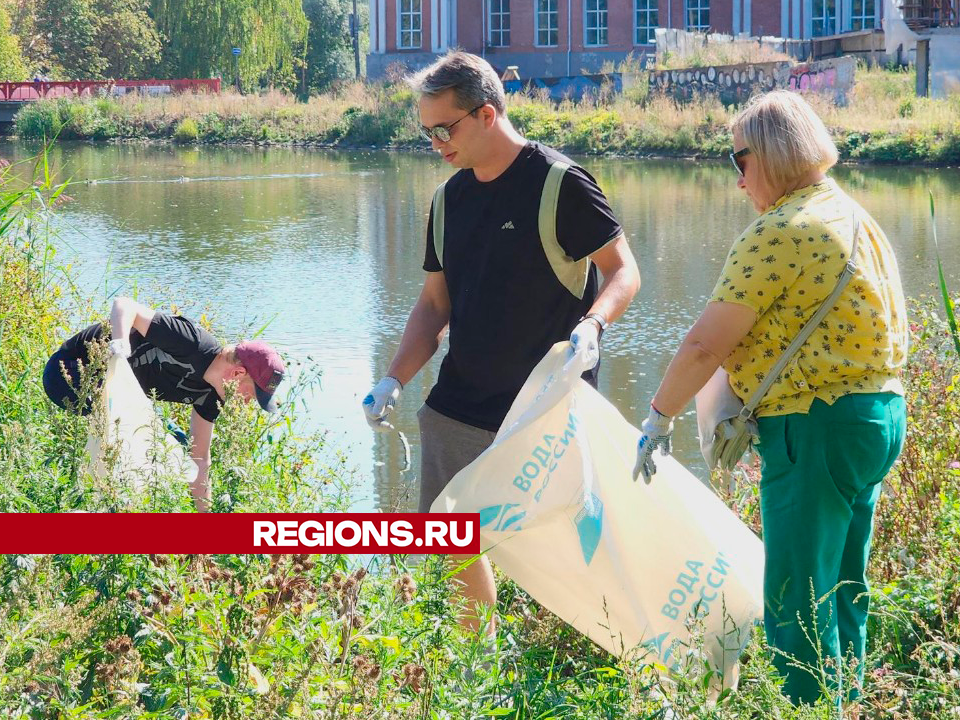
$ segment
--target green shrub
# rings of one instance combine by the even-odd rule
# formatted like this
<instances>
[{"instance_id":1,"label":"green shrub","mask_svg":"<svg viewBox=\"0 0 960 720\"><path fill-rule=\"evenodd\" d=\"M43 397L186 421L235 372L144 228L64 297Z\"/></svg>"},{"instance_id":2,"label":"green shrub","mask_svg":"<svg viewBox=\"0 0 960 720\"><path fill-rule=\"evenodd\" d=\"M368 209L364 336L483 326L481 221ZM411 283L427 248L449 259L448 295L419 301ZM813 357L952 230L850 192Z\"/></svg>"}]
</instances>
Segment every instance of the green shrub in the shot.
<instances>
[{"instance_id":1,"label":"green shrub","mask_svg":"<svg viewBox=\"0 0 960 720\"><path fill-rule=\"evenodd\" d=\"M616 112L608 110L600 110L584 117L579 118L574 122L566 140L566 145L573 151L596 153L602 153L607 150L617 148L621 145L624 132L622 119Z\"/></svg>"},{"instance_id":2,"label":"green shrub","mask_svg":"<svg viewBox=\"0 0 960 720\"><path fill-rule=\"evenodd\" d=\"M914 163L927 161L930 156L931 144L929 135L917 132L909 132L902 134L895 134L881 133L873 135L868 142L859 148L854 156L862 159L887 163Z\"/></svg>"},{"instance_id":3,"label":"green shrub","mask_svg":"<svg viewBox=\"0 0 960 720\"><path fill-rule=\"evenodd\" d=\"M55 102L46 100L28 104L19 110L14 119L14 131L17 136L23 139L35 140L52 139L60 132L61 124Z\"/></svg>"},{"instance_id":4,"label":"green shrub","mask_svg":"<svg viewBox=\"0 0 960 720\"><path fill-rule=\"evenodd\" d=\"M199 129L195 120L191 118L183 118L177 125L174 131L174 140L178 143L193 143L198 141L199 137Z\"/></svg>"}]
</instances>

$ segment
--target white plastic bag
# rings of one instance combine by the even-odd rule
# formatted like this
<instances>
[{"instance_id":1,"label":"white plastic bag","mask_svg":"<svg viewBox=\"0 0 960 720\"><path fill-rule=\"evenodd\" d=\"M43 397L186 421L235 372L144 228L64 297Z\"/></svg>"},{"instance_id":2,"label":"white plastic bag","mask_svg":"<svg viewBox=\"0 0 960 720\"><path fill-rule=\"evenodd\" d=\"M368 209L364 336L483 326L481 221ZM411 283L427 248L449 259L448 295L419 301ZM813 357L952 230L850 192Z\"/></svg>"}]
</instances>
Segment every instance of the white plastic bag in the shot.
<instances>
[{"instance_id":1,"label":"white plastic bag","mask_svg":"<svg viewBox=\"0 0 960 720\"><path fill-rule=\"evenodd\" d=\"M107 362L101 398L104 423L91 422L86 448L88 463L87 470L96 477L126 483L135 490L142 490L149 480L156 479L190 482L195 480L199 468L182 447L167 431L162 420L157 414L150 399L144 394L128 362L119 355L114 355Z\"/></svg>"},{"instance_id":2,"label":"white plastic bag","mask_svg":"<svg viewBox=\"0 0 960 720\"><path fill-rule=\"evenodd\" d=\"M544 606L613 654L621 655L635 648L675 671L690 648L690 631L684 621L697 612L704 619L703 656L731 685L736 676L736 661L762 611L763 544L709 489L671 457L657 457L657 473L649 484L632 480L639 434L599 393L579 378L580 368L568 361L569 343L557 343L533 371L510 410L492 446L453 479L430 509L434 512L480 512L481 546L499 567Z\"/></svg>"}]
</instances>

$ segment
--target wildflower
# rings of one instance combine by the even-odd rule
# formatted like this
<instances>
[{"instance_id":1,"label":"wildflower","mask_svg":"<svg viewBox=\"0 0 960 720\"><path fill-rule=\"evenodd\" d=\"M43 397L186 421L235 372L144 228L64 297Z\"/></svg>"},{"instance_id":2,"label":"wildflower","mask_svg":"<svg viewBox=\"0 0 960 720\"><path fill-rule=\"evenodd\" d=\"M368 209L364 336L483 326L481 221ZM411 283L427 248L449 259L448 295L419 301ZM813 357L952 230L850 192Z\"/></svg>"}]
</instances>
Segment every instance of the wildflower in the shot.
<instances>
[{"instance_id":1,"label":"wildflower","mask_svg":"<svg viewBox=\"0 0 960 720\"><path fill-rule=\"evenodd\" d=\"M106 642L104 647L107 652L116 655L120 655L129 652L132 647L132 641L127 635L121 635Z\"/></svg>"},{"instance_id":2,"label":"wildflower","mask_svg":"<svg viewBox=\"0 0 960 720\"><path fill-rule=\"evenodd\" d=\"M395 587L399 599L402 603L406 604L411 602L417 589L417 584L408 573L405 573L396 580Z\"/></svg>"},{"instance_id":3,"label":"wildflower","mask_svg":"<svg viewBox=\"0 0 960 720\"><path fill-rule=\"evenodd\" d=\"M407 663L402 668L404 676L401 685L409 685L414 692L419 693L422 689L422 685L426 678L426 669L414 663Z\"/></svg>"},{"instance_id":4,"label":"wildflower","mask_svg":"<svg viewBox=\"0 0 960 720\"><path fill-rule=\"evenodd\" d=\"M960 469L960 460L955 460L950 462L947 464L948 469Z\"/></svg>"}]
</instances>

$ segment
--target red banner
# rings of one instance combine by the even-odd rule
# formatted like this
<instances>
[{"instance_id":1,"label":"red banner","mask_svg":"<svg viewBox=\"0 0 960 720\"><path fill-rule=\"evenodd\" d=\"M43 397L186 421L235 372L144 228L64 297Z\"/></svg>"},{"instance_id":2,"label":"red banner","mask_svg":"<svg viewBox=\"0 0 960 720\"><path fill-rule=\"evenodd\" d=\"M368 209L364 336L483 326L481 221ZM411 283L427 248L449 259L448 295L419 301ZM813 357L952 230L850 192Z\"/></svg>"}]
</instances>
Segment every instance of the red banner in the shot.
<instances>
[{"instance_id":1,"label":"red banner","mask_svg":"<svg viewBox=\"0 0 960 720\"><path fill-rule=\"evenodd\" d=\"M480 549L478 514L351 513L346 514L113 514L72 513L68 514L0 514L0 554L192 554L296 553L405 554L478 554Z\"/></svg>"}]
</instances>

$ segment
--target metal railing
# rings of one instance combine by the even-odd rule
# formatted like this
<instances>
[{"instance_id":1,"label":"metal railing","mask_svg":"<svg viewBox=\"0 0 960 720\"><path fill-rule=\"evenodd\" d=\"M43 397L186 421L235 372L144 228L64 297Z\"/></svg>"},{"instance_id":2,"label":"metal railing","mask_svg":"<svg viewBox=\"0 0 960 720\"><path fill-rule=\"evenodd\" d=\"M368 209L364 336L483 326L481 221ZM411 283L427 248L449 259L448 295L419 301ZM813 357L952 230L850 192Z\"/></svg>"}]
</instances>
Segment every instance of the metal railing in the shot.
<instances>
[{"instance_id":1,"label":"metal railing","mask_svg":"<svg viewBox=\"0 0 960 720\"><path fill-rule=\"evenodd\" d=\"M90 97L110 95L122 95L131 92L139 92L149 94L174 94L190 92L203 92L220 93L221 79L158 79L136 80L86 81L52 81L0 82L0 102L29 102L47 98L70 97Z\"/></svg>"}]
</instances>

